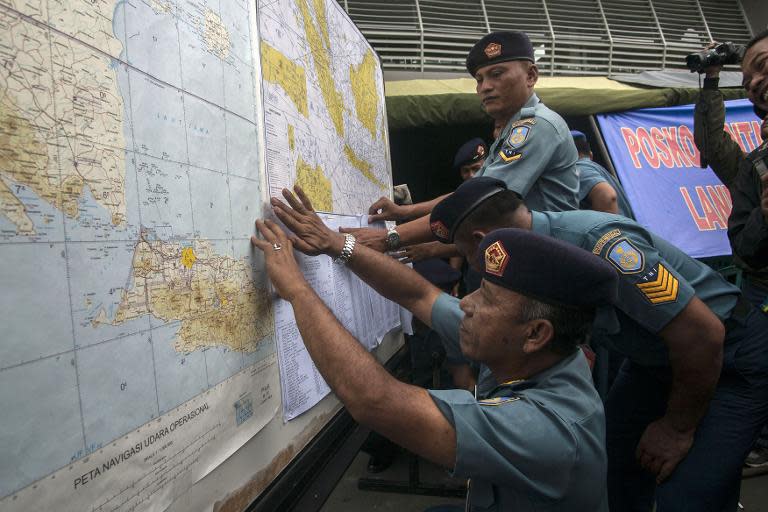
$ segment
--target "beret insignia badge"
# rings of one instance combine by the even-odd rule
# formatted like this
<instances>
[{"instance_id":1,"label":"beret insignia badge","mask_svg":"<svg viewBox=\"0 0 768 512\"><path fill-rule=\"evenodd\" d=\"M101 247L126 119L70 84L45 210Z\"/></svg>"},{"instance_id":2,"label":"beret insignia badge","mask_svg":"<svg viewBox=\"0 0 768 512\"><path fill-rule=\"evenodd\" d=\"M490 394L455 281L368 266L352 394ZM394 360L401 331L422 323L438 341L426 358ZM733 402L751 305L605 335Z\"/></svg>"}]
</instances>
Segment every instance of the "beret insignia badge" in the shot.
<instances>
[{"instance_id":1,"label":"beret insignia badge","mask_svg":"<svg viewBox=\"0 0 768 512\"><path fill-rule=\"evenodd\" d=\"M484 146L480 145L478 145L476 151L476 155L479 157L483 157L485 154L485 150Z\"/></svg>"},{"instance_id":2,"label":"beret insignia badge","mask_svg":"<svg viewBox=\"0 0 768 512\"><path fill-rule=\"evenodd\" d=\"M430 228L435 236L441 239L448 240L449 238L449 231L445 224L441 221L435 221L430 224Z\"/></svg>"},{"instance_id":3,"label":"beret insignia badge","mask_svg":"<svg viewBox=\"0 0 768 512\"><path fill-rule=\"evenodd\" d=\"M499 277L503 276L504 272L509 260L509 256L506 250L499 240L498 240L486 248L485 253L485 272Z\"/></svg>"},{"instance_id":4,"label":"beret insignia badge","mask_svg":"<svg viewBox=\"0 0 768 512\"><path fill-rule=\"evenodd\" d=\"M499 43L491 42L485 47L484 52L488 59L491 59L501 55L502 47Z\"/></svg>"}]
</instances>

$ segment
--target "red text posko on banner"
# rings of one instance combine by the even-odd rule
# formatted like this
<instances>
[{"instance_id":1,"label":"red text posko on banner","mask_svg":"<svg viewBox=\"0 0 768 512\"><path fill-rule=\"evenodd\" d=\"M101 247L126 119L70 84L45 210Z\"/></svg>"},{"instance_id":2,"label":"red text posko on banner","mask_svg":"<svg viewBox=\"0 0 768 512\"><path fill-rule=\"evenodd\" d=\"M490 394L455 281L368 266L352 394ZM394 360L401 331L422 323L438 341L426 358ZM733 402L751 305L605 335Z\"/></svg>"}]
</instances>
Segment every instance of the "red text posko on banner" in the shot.
<instances>
[{"instance_id":1,"label":"red text posko on banner","mask_svg":"<svg viewBox=\"0 0 768 512\"><path fill-rule=\"evenodd\" d=\"M731 254L727 236L727 220L731 210L731 198L727 189L709 168L700 169L700 156L693 137L693 104L675 107L638 110L597 116L602 133L612 160L639 223L666 239L694 257L703 257ZM724 128L745 152L753 151L760 143L760 122L753 112L751 103L746 100L726 101L726 121Z\"/></svg>"}]
</instances>

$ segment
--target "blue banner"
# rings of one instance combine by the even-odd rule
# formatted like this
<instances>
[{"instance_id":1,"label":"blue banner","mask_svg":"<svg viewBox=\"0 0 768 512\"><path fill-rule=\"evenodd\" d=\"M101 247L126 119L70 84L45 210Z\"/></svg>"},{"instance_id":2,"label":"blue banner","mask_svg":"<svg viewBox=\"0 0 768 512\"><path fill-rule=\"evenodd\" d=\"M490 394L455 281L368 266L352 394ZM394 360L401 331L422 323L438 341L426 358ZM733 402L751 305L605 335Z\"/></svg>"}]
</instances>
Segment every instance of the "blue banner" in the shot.
<instances>
[{"instance_id":1,"label":"blue banner","mask_svg":"<svg viewBox=\"0 0 768 512\"><path fill-rule=\"evenodd\" d=\"M659 235L694 257L718 256L731 254L727 233L727 220L731 210L731 198L727 189L709 168L700 169L700 156L693 138L693 104L675 107L646 109L597 116L600 128L615 168L639 223L651 231ZM756 117L748 100L726 101L726 130L746 153L760 145L760 120Z\"/></svg>"}]
</instances>

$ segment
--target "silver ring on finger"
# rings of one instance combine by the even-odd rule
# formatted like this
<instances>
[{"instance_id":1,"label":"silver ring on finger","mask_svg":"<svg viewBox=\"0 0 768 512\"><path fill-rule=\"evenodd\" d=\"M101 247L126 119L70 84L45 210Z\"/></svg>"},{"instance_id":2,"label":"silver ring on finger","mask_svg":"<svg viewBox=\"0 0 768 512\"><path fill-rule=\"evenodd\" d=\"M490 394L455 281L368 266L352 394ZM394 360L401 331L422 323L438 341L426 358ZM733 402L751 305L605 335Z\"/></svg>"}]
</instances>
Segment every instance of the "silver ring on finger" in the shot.
<instances>
[{"instance_id":1,"label":"silver ring on finger","mask_svg":"<svg viewBox=\"0 0 768 512\"><path fill-rule=\"evenodd\" d=\"M272 247L274 251L278 251L282 249L282 245L276 242L272 244Z\"/></svg>"}]
</instances>

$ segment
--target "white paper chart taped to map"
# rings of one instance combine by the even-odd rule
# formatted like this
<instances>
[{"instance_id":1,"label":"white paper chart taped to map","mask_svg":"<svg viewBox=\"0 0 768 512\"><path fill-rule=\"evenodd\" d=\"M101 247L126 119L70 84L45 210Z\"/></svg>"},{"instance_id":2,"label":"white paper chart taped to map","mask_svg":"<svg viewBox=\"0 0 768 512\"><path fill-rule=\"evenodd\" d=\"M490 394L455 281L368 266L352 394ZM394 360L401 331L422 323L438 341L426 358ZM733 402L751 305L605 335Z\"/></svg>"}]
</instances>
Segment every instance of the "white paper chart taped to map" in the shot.
<instances>
[{"instance_id":1,"label":"white paper chart taped to map","mask_svg":"<svg viewBox=\"0 0 768 512\"><path fill-rule=\"evenodd\" d=\"M324 0L290 0L258 3L250 0L0 0L0 247L0 411L0 509L161 510L278 415L281 395L275 340L274 306L261 255L250 246L254 218L263 217L267 196L284 186L303 185L321 210L362 214L380 195L390 195L391 180L382 79L379 59L337 3Z\"/></svg>"},{"instance_id":2,"label":"white paper chart taped to map","mask_svg":"<svg viewBox=\"0 0 768 512\"><path fill-rule=\"evenodd\" d=\"M386 300L351 272L346 266L333 263L329 256L308 257L301 254L298 259L301 268L310 285L343 326L369 351L377 347L387 332L400 325L400 308L396 303ZM277 347L280 369L284 421L288 421L306 412L331 391L315 366L301 338L291 304L283 299L275 302L275 316ZM363 227L366 216L357 216L321 214L323 220L330 229Z\"/></svg>"}]
</instances>

